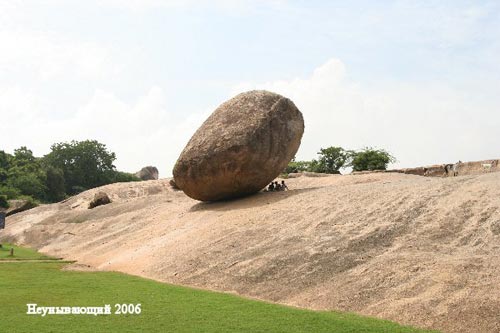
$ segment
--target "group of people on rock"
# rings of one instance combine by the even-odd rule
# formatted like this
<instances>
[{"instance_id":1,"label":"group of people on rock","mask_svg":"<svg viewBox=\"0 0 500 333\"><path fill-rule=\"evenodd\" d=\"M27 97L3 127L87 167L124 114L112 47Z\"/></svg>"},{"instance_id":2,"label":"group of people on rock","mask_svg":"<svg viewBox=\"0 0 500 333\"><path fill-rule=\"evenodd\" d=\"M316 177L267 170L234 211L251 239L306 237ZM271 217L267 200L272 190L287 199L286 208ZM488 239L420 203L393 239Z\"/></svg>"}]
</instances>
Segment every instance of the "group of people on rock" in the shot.
<instances>
[{"instance_id":1,"label":"group of people on rock","mask_svg":"<svg viewBox=\"0 0 500 333\"><path fill-rule=\"evenodd\" d=\"M281 191L288 190L287 184L286 186L284 179L283 181L282 179L281 184L277 181L271 182L267 189L268 192L277 191Z\"/></svg>"}]
</instances>

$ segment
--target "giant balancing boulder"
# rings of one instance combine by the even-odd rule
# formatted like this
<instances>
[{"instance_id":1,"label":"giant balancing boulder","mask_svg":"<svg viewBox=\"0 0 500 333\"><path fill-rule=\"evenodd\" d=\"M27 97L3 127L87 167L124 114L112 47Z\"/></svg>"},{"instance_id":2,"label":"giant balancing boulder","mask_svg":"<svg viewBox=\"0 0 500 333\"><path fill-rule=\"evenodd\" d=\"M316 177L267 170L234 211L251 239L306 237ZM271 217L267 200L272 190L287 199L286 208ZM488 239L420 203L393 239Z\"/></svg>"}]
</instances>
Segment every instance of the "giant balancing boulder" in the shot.
<instances>
[{"instance_id":1,"label":"giant balancing boulder","mask_svg":"<svg viewBox=\"0 0 500 333\"><path fill-rule=\"evenodd\" d=\"M194 134L176 162L173 172L176 185L192 198L203 201L213 201L234 198L254 193L262 189L282 172L299 148L304 129L303 115L290 99L268 91L249 91L238 95L219 106Z\"/></svg>"}]
</instances>

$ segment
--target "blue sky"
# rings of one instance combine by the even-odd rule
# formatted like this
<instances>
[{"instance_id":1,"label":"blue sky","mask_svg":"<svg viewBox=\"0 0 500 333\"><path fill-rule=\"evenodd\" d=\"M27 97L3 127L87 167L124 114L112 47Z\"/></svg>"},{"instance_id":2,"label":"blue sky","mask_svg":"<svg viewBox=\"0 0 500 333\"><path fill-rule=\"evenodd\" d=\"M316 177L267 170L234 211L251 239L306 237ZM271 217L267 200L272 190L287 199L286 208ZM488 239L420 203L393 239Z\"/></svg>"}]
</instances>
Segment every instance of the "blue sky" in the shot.
<instances>
[{"instance_id":1,"label":"blue sky","mask_svg":"<svg viewBox=\"0 0 500 333\"><path fill-rule=\"evenodd\" d=\"M298 158L311 159L321 147L338 145L351 149L372 146L388 149L396 156L400 167L478 159L499 158L496 133L500 124L500 4L496 1L255 1L106 0L68 1L56 0L24 1L0 1L0 148L10 151L22 145L32 148L37 155L47 154L51 143L76 139L98 139L118 154L117 168L133 172L145 165L156 165L163 176L169 176L175 160L191 135L216 106L237 93L251 89L269 89L290 97L304 113L306 129Z\"/></svg>"}]
</instances>

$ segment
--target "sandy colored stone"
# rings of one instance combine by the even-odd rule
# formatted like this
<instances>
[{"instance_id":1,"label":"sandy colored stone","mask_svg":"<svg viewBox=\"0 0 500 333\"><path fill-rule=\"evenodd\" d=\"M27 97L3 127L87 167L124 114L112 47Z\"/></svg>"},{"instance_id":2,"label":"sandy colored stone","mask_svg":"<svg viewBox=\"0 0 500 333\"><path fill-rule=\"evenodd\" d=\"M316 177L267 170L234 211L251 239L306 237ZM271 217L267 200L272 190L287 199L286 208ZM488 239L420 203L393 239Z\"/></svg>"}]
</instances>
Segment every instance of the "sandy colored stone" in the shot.
<instances>
[{"instance_id":1,"label":"sandy colored stone","mask_svg":"<svg viewBox=\"0 0 500 333\"><path fill-rule=\"evenodd\" d=\"M453 177L424 177L399 173L376 173L353 176L303 177L285 180L290 191L263 193L227 202L201 203L172 188L167 180L112 184L84 192L61 203L41 206L9 217L5 230L0 231L0 241L32 246L51 256L77 261L98 270L125 272L170 283L228 292L290 305L314 309L348 311L449 332L467 332L496 333L500 331L500 195L500 172ZM88 211L86 205L99 190L107 193L114 203Z\"/></svg>"},{"instance_id":2,"label":"sandy colored stone","mask_svg":"<svg viewBox=\"0 0 500 333\"><path fill-rule=\"evenodd\" d=\"M100 191L94 195L94 197L91 202L90 202L88 207L89 209L93 209L93 208L111 203L111 201L107 194L107 193Z\"/></svg>"},{"instance_id":3,"label":"sandy colored stone","mask_svg":"<svg viewBox=\"0 0 500 333\"><path fill-rule=\"evenodd\" d=\"M224 103L215 110L196 132L190 140L178 159L173 171L175 182L179 188L192 198L203 201L213 201L239 197L259 191L280 174L295 155L299 147L304 129L304 121L301 113L291 100L280 95L266 91L251 91L240 94Z\"/></svg>"}]
</instances>

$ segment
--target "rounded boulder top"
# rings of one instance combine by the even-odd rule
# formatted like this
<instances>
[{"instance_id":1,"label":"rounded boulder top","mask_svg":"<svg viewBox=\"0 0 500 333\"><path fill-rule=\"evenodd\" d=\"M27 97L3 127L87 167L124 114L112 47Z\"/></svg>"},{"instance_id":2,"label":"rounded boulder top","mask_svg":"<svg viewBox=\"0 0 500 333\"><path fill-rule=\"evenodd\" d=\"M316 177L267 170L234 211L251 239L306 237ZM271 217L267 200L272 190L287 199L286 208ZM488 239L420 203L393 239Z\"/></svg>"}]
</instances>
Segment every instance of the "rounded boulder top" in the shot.
<instances>
[{"instance_id":1,"label":"rounded boulder top","mask_svg":"<svg viewBox=\"0 0 500 333\"><path fill-rule=\"evenodd\" d=\"M281 173L298 150L304 130L304 123L302 114L291 100L278 94L266 91L249 91L238 95L219 106L194 134L180 155L174 167L173 174L177 186L193 199L204 201L214 201L235 198L258 192Z\"/></svg>"},{"instance_id":2,"label":"rounded boulder top","mask_svg":"<svg viewBox=\"0 0 500 333\"><path fill-rule=\"evenodd\" d=\"M145 181L148 180L158 180L159 178L159 172L157 168L153 166L149 166L142 168L139 172L135 173L135 176Z\"/></svg>"}]
</instances>

